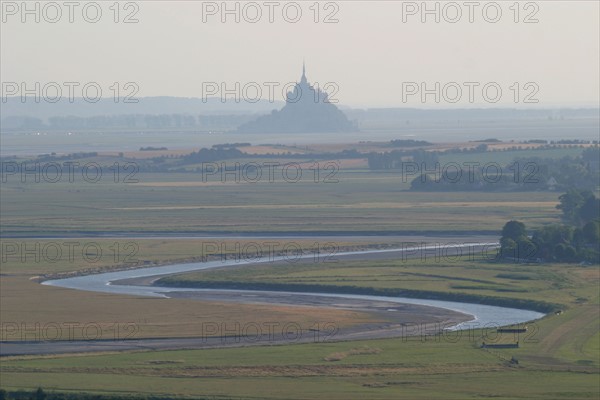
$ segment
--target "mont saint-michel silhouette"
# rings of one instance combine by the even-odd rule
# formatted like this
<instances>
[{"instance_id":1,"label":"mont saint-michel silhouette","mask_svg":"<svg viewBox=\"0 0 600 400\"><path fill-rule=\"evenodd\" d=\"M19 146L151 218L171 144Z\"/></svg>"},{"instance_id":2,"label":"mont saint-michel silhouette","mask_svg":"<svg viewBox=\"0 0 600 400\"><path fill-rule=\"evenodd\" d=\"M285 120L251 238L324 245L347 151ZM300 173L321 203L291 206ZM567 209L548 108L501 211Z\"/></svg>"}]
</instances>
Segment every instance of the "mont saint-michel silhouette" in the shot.
<instances>
[{"instance_id":1,"label":"mont saint-michel silhouette","mask_svg":"<svg viewBox=\"0 0 600 400\"><path fill-rule=\"evenodd\" d=\"M286 104L281 110L274 110L270 113L240 126L237 131L241 133L317 133L348 132L357 131L356 127L349 121L344 113L328 100L328 94L310 85L307 79L304 63L300 82L297 82L292 91L287 93Z\"/></svg>"}]
</instances>

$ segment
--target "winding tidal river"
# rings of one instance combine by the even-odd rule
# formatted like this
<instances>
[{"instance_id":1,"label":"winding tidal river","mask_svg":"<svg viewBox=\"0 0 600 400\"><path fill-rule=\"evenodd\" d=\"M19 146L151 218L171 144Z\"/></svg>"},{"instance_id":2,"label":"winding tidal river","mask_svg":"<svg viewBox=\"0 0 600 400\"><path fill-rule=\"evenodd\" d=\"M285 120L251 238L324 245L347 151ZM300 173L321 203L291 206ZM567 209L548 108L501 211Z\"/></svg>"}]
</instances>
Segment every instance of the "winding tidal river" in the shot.
<instances>
[{"instance_id":1,"label":"winding tidal river","mask_svg":"<svg viewBox=\"0 0 600 400\"><path fill-rule=\"evenodd\" d=\"M394 337L406 334L406 330L397 328L412 320L410 316L426 317L434 321L442 321L436 329L460 331L466 329L489 328L522 323L542 318L545 314L535 311L470 303L426 299L330 293L288 292L277 291L177 288L152 285L157 279L171 275L195 271L236 266L244 266L285 261L286 257L272 257L262 260L223 260L143 268L44 281L44 285L87 291L113 293L123 295L162 297L169 298L182 297L205 301L230 302L249 304L290 305L351 309L395 317L397 312L396 323L383 327L363 326L338 334L337 339L352 339ZM40 354L111 350L125 350L143 348L163 349L209 347L220 347L219 342L207 343L206 339L185 338L181 339L140 339L109 343L98 341L45 342L31 343L3 343L1 355L20 354ZM409 249L368 250L339 253L335 255L337 260L374 260L407 258ZM445 244L446 247L472 252L493 249L498 246L497 242L463 242L463 244ZM298 258L312 258L312 254ZM420 250L428 250L427 246Z\"/></svg>"},{"instance_id":2,"label":"winding tidal river","mask_svg":"<svg viewBox=\"0 0 600 400\"><path fill-rule=\"evenodd\" d=\"M229 266L252 265L285 261L285 257L273 257L269 259L254 261L227 260L196 263L177 264L165 266L144 268L45 281L41 284L88 291L105 292L132 295L169 297L178 292L195 292L200 299L203 294L214 295L220 293L236 293L246 295L269 295L274 293L300 297L307 295L335 299L343 298L368 301L372 300L396 303L422 305L446 309L470 315L473 317L471 321L457 325L452 329L460 329L478 326L483 327L501 326L521 323L541 318L545 314L534 311L478 304L435 300L384 296L377 296L325 293L308 293L237 290L209 289L177 288L143 285L122 284L118 282L135 278L156 278L152 280L171 275L194 271L218 268L225 268ZM368 260L383 256L394 258L400 257L408 249L388 249L384 250L371 250L348 252L335 254L337 259ZM446 245L456 248L482 249L497 246L497 243L472 243L464 244ZM313 254L299 258L311 258ZM244 297L240 297L240 301L244 301Z\"/></svg>"}]
</instances>

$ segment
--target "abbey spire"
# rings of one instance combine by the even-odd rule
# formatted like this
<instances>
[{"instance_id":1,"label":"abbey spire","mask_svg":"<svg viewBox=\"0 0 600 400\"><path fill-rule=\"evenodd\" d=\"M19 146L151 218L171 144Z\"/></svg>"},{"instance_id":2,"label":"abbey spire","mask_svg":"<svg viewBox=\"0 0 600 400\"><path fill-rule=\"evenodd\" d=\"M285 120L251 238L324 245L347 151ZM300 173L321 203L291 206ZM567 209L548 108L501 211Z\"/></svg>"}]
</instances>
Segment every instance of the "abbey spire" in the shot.
<instances>
[{"instance_id":1,"label":"abbey spire","mask_svg":"<svg viewBox=\"0 0 600 400\"><path fill-rule=\"evenodd\" d=\"M303 60L302 76L301 79L301 84L306 84L307 82L307 80L305 72L305 64Z\"/></svg>"}]
</instances>

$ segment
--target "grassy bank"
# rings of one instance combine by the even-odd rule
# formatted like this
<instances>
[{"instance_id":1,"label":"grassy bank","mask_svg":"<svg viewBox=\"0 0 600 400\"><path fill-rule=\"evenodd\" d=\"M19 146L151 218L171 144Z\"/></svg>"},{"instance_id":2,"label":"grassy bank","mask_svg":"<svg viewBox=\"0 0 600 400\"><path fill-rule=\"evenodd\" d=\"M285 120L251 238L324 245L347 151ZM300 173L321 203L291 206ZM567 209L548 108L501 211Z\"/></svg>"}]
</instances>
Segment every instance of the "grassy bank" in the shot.
<instances>
[{"instance_id":1,"label":"grassy bank","mask_svg":"<svg viewBox=\"0 0 600 400\"><path fill-rule=\"evenodd\" d=\"M233 267L181 274L162 278L156 283L162 286L319 292L345 293L419 298L466 302L529 309L547 313L564 308L579 301L593 297L593 289L580 276L598 267L583 267L565 264L551 265L502 263L486 261L479 257L475 261L470 257L456 257L451 260L436 259L429 253L429 259L397 259L368 261L341 261L321 263L275 263L247 268ZM579 296L568 288L587 287Z\"/></svg>"},{"instance_id":2,"label":"grassy bank","mask_svg":"<svg viewBox=\"0 0 600 400\"><path fill-rule=\"evenodd\" d=\"M244 290L255 290L301 292L322 293L350 294L414 298L472 303L532 310L546 313L558 310L563 307L558 304L554 304L538 301L469 294L465 293L441 292L405 289L373 288L346 285L342 286L314 284L253 283L229 281L192 282L171 277L161 279L155 283L160 286L183 288L235 289Z\"/></svg>"},{"instance_id":3,"label":"grassy bank","mask_svg":"<svg viewBox=\"0 0 600 400\"><path fill-rule=\"evenodd\" d=\"M341 342L329 341L316 343L222 349L166 351L4 358L0 367L3 388L11 390L34 389L39 386L51 391L72 393L81 391L106 395L167 396L192 399L214 398L223 399L305 399L321 397L331 399L429 399L433 398L462 399L491 398L506 399L595 399L600 391L597 375L600 371L599 326L600 321L598 287L600 276L598 267L585 267L570 265L532 265L488 263L476 260L455 262L431 262L415 260L381 260L368 262L353 261L307 265L295 263L257 265L251 268L232 267L179 276L175 278L216 283L231 280L248 284L266 283L303 285L319 283L343 289L362 287L371 290L400 290L405 289L473 295L499 294L515 301L555 302L565 308L559 315L553 313L532 325L525 334L498 334L493 330L475 330L445 333L435 336L400 337L395 339ZM152 303L153 313L162 308L171 315L170 325L178 321L182 329L208 310L200 302L174 300L170 305L162 301ZM268 320L263 311L236 306L239 320L259 322ZM232 309L221 306L212 310L213 321L230 321ZM517 349L482 349L480 344L484 343L521 343ZM297 308L297 312L315 318L314 312ZM273 321L281 321L285 314L270 314ZM141 307L147 306L149 299L138 299ZM68 301L72 302L76 293L69 293ZM122 310L126 303L112 305ZM83 293L79 301L93 294ZM111 297L118 303L126 299ZM143 312L139 306L132 314Z\"/></svg>"}]
</instances>

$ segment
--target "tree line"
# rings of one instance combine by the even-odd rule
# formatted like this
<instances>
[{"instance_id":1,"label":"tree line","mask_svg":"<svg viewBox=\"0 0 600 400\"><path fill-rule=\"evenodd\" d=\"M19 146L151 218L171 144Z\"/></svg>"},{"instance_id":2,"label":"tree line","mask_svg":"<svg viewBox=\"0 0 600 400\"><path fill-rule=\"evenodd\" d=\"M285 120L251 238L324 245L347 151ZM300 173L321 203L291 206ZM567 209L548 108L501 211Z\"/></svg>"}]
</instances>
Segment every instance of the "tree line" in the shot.
<instances>
[{"instance_id":1,"label":"tree line","mask_svg":"<svg viewBox=\"0 0 600 400\"><path fill-rule=\"evenodd\" d=\"M50 131L105 130L164 130L168 129L179 130L231 130L244 123L256 118L256 115L201 115L179 114L124 114L122 115L102 115L86 117L70 116L62 116L50 117L45 121L39 118L22 116L14 116L3 118L2 123L3 129L7 131L19 131L28 130L41 131L46 130Z\"/></svg>"},{"instance_id":2,"label":"tree line","mask_svg":"<svg viewBox=\"0 0 600 400\"><path fill-rule=\"evenodd\" d=\"M177 400L177 397L163 396L156 396L152 395L148 396L142 395L105 395L85 393L70 393L48 392L41 388L32 391L26 390L7 391L3 389L0 389L0 400Z\"/></svg>"},{"instance_id":3,"label":"tree line","mask_svg":"<svg viewBox=\"0 0 600 400\"><path fill-rule=\"evenodd\" d=\"M470 169L466 168L452 169L448 172L431 173L434 168L430 164L426 164L428 171L422 173L411 181L411 190L418 191L529 191L548 190L563 191L571 189L588 190L596 190L600 181L600 148L586 148L579 157L571 157L567 156L559 159L533 157L523 158L516 158L510 163L502 165L493 163L484 164L475 168Z\"/></svg>"},{"instance_id":4,"label":"tree line","mask_svg":"<svg viewBox=\"0 0 600 400\"><path fill-rule=\"evenodd\" d=\"M513 220L506 223L502 231L500 254L501 258L522 261L551 262L579 262L600 263L600 200L590 191L572 189L559 197L560 203L557 208L563 211L563 224L552 224L538 229L529 237L524 223Z\"/></svg>"}]
</instances>

